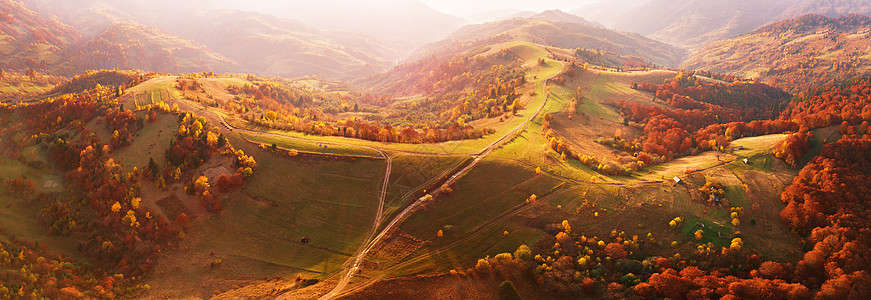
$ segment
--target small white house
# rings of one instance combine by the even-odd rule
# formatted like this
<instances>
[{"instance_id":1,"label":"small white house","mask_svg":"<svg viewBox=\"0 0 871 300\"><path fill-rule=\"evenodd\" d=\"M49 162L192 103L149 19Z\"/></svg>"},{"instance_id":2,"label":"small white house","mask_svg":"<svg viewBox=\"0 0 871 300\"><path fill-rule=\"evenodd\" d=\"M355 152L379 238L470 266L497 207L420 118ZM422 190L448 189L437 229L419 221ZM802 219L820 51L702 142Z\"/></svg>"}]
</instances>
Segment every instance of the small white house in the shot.
<instances>
[{"instance_id":1,"label":"small white house","mask_svg":"<svg viewBox=\"0 0 871 300\"><path fill-rule=\"evenodd\" d=\"M749 160L748 158L744 158L743 161L744 164L749 164Z\"/></svg>"},{"instance_id":2,"label":"small white house","mask_svg":"<svg viewBox=\"0 0 871 300\"><path fill-rule=\"evenodd\" d=\"M675 176L674 178L673 176L673 180L674 180L676 184L680 184L682 183L682 179L677 176Z\"/></svg>"}]
</instances>

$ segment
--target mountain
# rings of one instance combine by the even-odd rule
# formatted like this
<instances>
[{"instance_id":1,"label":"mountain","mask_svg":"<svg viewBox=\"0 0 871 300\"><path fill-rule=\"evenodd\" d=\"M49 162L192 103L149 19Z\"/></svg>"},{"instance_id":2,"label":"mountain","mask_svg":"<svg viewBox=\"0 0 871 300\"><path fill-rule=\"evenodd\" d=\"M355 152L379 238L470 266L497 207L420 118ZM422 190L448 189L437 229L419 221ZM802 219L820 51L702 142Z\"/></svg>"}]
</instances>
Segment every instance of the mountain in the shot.
<instances>
[{"instance_id":1,"label":"mountain","mask_svg":"<svg viewBox=\"0 0 871 300\"><path fill-rule=\"evenodd\" d=\"M784 11L775 19L782 20L791 19L808 14L813 13L831 17L838 17L854 13L867 15L871 14L871 1L867 0L805 0Z\"/></svg>"},{"instance_id":2,"label":"mountain","mask_svg":"<svg viewBox=\"0 0 871 300\"><path fill-rule=\"evenodd\" d=\"M25 0L27 4L46 15L54 16L76 27L87 35L96 37L115 24L132 22L163 30L165 34L170 33L203 45L201 57L216 56L205 52L212 52L231 60L231 64L221 63L204 65L215 66L220 70L244 71L262 75L294 77L308 75L315 75L331 79L344 80L385 70L406 53L410 51L413 44L401 39L384 40L353 31L334 31L318 29L300 21L276 16L286 11L284 6L276 7L271 14L232 9L237 3L222 4L211 1L186 1L178 3L170 1L157 1L146 3L124 0L117 1L95 0L67 1L60 3L44 0ZM218 7L215 9L205 9L201 7ZM445 26L438 25L439 30L444 30ZM228 68L237 63L238 68ZM203 59L191 59L198 62Z\"/></svg>"},{"instance_id":3,"label":"mountain","mask_svg":"<svg viewBox=\"0 0 871 300\"><path fill-rule=\"evenodd\" d=\"M16 2L5 0L0 0L0 59L0 68L39 68L57 62L62 52L71 45L77 43L82 37L80 33L73 28L55 20L45 18L33 11Z\"/></svg>"},{"instance_id":4,"label":"mountain","mask_svg":"<svg viewBox=\"0 0 871 300\"><path fill-rule=\"evenodd\" d=\"M622 16L633 9L650 1L651 0L612 0L610 1L601 1L589 4L580 8L569 11L569 13L577 15L589 20L601 23L608 27L613 27L614 23L622 19Z\"/></svg>"},{"instance_id":5,"label":"mountain","mask_svg":"<svg viewBox=\"0 0 871 300\"><path fill-rule=\"evenodd\" d=\"M498 10L495 10L480 12L465 16L462 18L472 24L477 24L498 21L519 17L530 17L536 15L536 13L531 11L524 11L513 9L502 9Z\"/></svg>"},{"instance_id":6,"label":"mountain","mask_svg":"<svg viewBox=\"0 0 871 300\"><path fill-rule=\"evenodd\" d=\"M364 34L385 40L400 41L407 45L407 49L401 49L409 52L415 48L426 43L442 39L465 24L464 20L435 10L416 0L384 0L380 1L360 0L323 0L319 1L282 1L277 3L272 11L266 12L281 17L296 19L321 30L355 32ZM236 8L243 9L250 4L246 3Z\"/></svg>"},{"instance_id":7,"label":"mountain","mask_svg":"<svg viewBox=\"0 0 871 300\"><path fill-rule=\"evenodd\" d=\"M496 22L466 26L454 33L445 40L427 45L421 48L415 57L422 58L437 53L444 53L452 49L464 44L470 45L486 43L497 41L522 41L563 48L581 48L613 52L619 55L639 57L643 60L656 64L670 66L678 66L683 60L687 51L642 36L634 33L622 32L604 28L592 26L590 22L576 16L566 17L564 13L551 12L528 18L517 18ZM566 21L568 18L575 21Z\"/></svg>"},{"instance_id":8,"label":"mountain","mask_svg":"<svg viewBox=\"0 0 871 300\"><path fill-rule=\"evenodd\" d=\"M606 27L601 24L597 22L591 22L582 17L572 14L566 13L562 11L558 10L548 10L532 16L530 18L540 19L544 19L552 21L561 22L570 22L591 26Z\"/></svg>"},{"instance_id":9,"label":"mountain","mask_svg":"<svg viewBox=\"0 0 871 300\"><path fill-rule=\"evenodd\" d=\"M216 10L214 11L202 11L188 18L189 26L181 29L180 33L204 44L242 65L247 72L273 76L295 77L307 75L316 75L334 79L348 79L385 70L391 66L398 55L394 47L371 37L358 33L321 31L301 22L258 13L229 10Z\"/></svg>"},{"instance_id":10,"label":"mountain","mask_svg":"<svg viewBox=\"0 0 871 300\"><path fill-rule=\"evenodd\" d=\"M698 48L708 42L726 39L750 32L761 26L775 22L798 17L810 13L814 13L832 17L837 17L852 13L871 14L871 0L772 0L766 1L744 0L727 1L711 0L658 0L640 1L620 0L618 1L605 1L572 11L572 13L598 21L616 29L636 32L670 44L692 49Z\"/></svg>"},{"instance_id":11,"label":"mountain","mask_svg":"<svg viewBox=\"0 0 871 300\"><path fill-rule=\"evenodd\" d=\"M185 73L207 71L222 72L237 72L242 69L239 65L212 51L205 46L171 33L137 24L131 23L118 23L111 26L101 34L69 52L65 57L64 69L70 74L76 74L88 69L138 69L158 72Z\"/></svg>"},{"instance_id":12,"label":"mountain","mask_svg":"<svg viewBox=\"0 0 871 300\"><path fill-rule=\"evenodd\" d=\"M721 40L749 32L756 28L769 22L791 6L797 4L798 0L772 0L766 1L744 0L729 1L707 0L652 0L627 12L619 21L613 23L614 28L635 32L670 44L692 49L711 41Z\"/></svg>"},{"instance_id":13,"label":"mountain","mask_svg":"<svg viewBox=\"0 0 871 300\"><path fill-rule=\"evenodd\" d=\"M848 78L871 71L871 63L867 51L871 37L871 18L861 15L853 14L843 17L835 18L811 14L765 26L753 32L730 39L709 44L693 52L681 68L713 71L744 77L757 79L793 92L797 92L806 88Z\"/></svg>"}]
</instances>

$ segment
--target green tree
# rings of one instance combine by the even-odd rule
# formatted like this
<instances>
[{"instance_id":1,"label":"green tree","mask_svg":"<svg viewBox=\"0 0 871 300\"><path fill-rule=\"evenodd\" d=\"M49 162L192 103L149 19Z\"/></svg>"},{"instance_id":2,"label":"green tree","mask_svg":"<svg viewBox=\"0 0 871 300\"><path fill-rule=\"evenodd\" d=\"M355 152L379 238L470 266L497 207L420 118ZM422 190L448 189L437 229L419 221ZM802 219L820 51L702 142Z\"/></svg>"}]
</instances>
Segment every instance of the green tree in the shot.
<instances>
[{"instance_id":1,"label":"green tree","mask_svg":"<svg viewBox=\"0 0 871 300\"><path fill-rule=\"evenodd\" d=\"M218 148L222 148L227 145L227 141L226 137L224 137L223 133L220 133L217 139L217 146Z\"/></svg>"}]
</instances>

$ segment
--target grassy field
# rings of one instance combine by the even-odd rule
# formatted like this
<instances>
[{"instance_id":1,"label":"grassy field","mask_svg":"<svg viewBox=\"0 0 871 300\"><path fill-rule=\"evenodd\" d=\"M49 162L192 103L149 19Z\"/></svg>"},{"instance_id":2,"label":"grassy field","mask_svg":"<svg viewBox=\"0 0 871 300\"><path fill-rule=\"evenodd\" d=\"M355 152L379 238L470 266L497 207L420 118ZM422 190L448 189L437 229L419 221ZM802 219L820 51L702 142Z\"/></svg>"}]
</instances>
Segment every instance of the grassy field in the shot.
<instances>
[{"instance_id":1,"label":"grassy field","mask_svg":"<svg viewBox=\"0 0 871 300\"><path fill-rule=\"evenodd\" d=\"M378 206L379 192L385 169L385 161L362 159L351 162L316 158L290 157L282 153L271 153L231 135L230 140L235 147L256 158L258 163L255 173L243 190L219 196L224 208L220 213L198 213L180 250L170 255L163 263L162 270L168 274L162 278L155 278L148 283L160 291L179 290L177 296L188 294L182 290L208 288L202 295L211 295L214 291L227 289L226 285L279 276L291 276L296 274L323 279L334 275L342 269L342 264L353 254L369 233ZM209 267L217 258L222 260L220 268ZM301 237L309 237L309 243L300 243Z\"/></svg>"},{"instance_id":2,"label":"grassy field","mask_svg":"<svg viewBox=\"0 0 871 300\"><path fill-rule=\"evenodd\" d=\"M415 262L403 264L396 275L408 275L423 271L446 271L452 268L469 266L476 258L514 250L520 243L533 244L541 237L535 229L528 228L505 214L522 206L526 198L533 194L544 196L564 182L549 176L537 175L529 169L495 159L486 159L455 184L453 195L439 197L436 202L412 216L400 226L400 230L413 236L427 241L426 246L402 260ZM440 238L436 238L437 231L446 227L454 228ZM503 236L504 231L509 231L508 236ZM487 174L500 174L498 177Z\"/></svg>"},{"instance_id":3,"label":"grassy field","mask_svg":"<svg viewBox=\"0 0 871 300\"><path fill-rule=\"evenodd\" d=\"M63 180L61 176L50 171L50 167L37 169L16 160L12 160L0 155L0 207L4 208L0 210L0 236L15 236L21 239L45 244L47 248L57 252L75 257L80 257L79 253L75 248L74 238L49 235L48 231L39 221L37 215L44 204L32 199L21 199L14 197L7 187L4 181L23 176L33 181L36 193L53 193L63 191ZM29 161L33 160L32 153L36 149L31 147L23 150L24 155Z\"/></svg>"},{"instance_id":4,"label":"grassy field","mask_svg":"<svg viewBox=\"0 0 871 300\"><path fill-rule=\"evenodd\" d=\"M208 219L204 229L214 230L225 238L204 241L209 244L218 243L223 244L221 248L247 252L248 256L263 257L271 261L324 275L330 275L339 270L341 264L356 248L369 230L378 203L378 189L384 172L384 161L359 160L355 162L331 161L327 160L303 161L272 154L266 154L251 146L236 146L258 158L257 174L243 192L251 197L262 201L238 201L231 199L226 213ZM310 237L311 243L301 245L298 240L304 236ZM238 226L228 231L236 222L251 222L243 226ZM275 203L275 207L263 205L263 201ZM234 145L242 145L242 141L234 140Z\"/></svg>"},{"instance_id":5,"label":"grassy field","mask_svg":"<svg viewBox=\"0 0 871 300\"><path fill-rule=\"evenodd\" d=\"M326 143L316 140L290 138L282 135L263 134L248 132L238 132L240 136L255 143L261 143L267 145L277 144L276 146L287 149L294 149L300 151L321 153L337 155L344 155L363 156L377 158L382 158L381 154L376 150L349 145L342 145L330 143Z\"/></svg>"},{"instance_id":6,"label":"grassy field","mask_svg":"<svg viewBox=\"0 0 871 300\"><path fill-rule=\"evenodd\" d=\"M146 123L144 128L137 132L131 145L112 152L112 157L121 163L128 171L132 171L133 166L142 170L148 163L149 159L153 158L157 165L163 166L166 160L165 156L165 152L170 146L172 140L174 139L178 129L178 119L175 115L167 114L159 114L157 120L153 123ZM106 139L102 142L109 142Z\"/></svg>"},{"instance_id":7,"label":"grassy field","mask_svg":"<svg viewBox=\"0 0 871 300\"><path fill-rule=\"evenodd\" d=\"M142 83L126 90L125 96L126 101L121 102L126 106L131 109L142 106L181 98L181 95L175 87L177 76L169 76L165 77L158 77Z\"/></svg>"},{"instance_id":8,"label":"grassy field","mask_svg":"<svg viewBox=\"0 0 871 300\"><path fill-rule=\"evenodd\" d=\"M420 195L425 189L439 181L443 177L460 168L472 158L467 156L426 156L402 154L393 154L393 166L385 201L383 221L391 220L393 215L401 210Z\"/></svg>"}]
</instances>

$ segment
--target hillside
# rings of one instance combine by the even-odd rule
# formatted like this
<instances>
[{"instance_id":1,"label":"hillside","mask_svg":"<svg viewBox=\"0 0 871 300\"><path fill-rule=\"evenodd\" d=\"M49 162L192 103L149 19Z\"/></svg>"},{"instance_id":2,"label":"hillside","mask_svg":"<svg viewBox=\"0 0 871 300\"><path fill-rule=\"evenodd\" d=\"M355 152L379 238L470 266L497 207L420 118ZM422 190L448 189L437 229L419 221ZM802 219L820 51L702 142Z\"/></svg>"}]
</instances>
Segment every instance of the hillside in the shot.
<instances>
[{"instance_id":1,"label":"hillside","mask_svg":"<svg viewBox=\"0 0 871 300\"><path fill-rule=\"evenodd\" d=\"M77 42L81 39L81 34L74 29L55 20L47 19L16 2L9 0L0 0L0 68L40 68L57 62L61 54L68 46Z\"/></svg>"},{"instance_id":2,"label":"hillside","mask_svg":"<svg viewBox=\"0 0 871 300\"><path fill-rule=\"evenodd\" d=\"M861 14L866 15L871 14L871 1L867 0L804 0L788 9L779 15L775 20L785 20L794 18L813 13L831 17L838 17L850 14Z\"/></svg>"},{"instance_id":3,"label":"hillside","mask_svg":"<svg viewBox=\"0 0 871 300\"><path fill-rule=\"evenodd\" d=\"M781 22L760 28L753 32L727 40L713 43L693 52L682 67L688 69L706 70L730 74L741 77L757 79L792 92L796 92L814 86L842 80L871 71L871 62L867 50L871 43L871 18L859 15L834 18L817 15L806 15L798 18Z\"/></svg>"},{"instance_id":4,"label":"hillside","mask_svg":"<svg viewBox=\"0 0 871 300\"><path fill-rule=\"evenodd\" d=\"M103 33L66 53L60 69L69 75L73 75L91 69L136 69L160 72L181 73L211 71L218 72L240 72L242 67L202 45L168 32L132 23L119 23L111 26Z\"/></svg>"},{"instance_id":5,"label":"hillside","mask_svg":"<svg viewBox=\"0 0 871 300\"><path fill-rule=\"evenodd\" d=\"M580 48L612 52L619 55L640 57L644 61L659 65L676 66L681 62L686 54L684 50L632 33L622 32L592 26L587 20L556 11L551 11L528 18L518 18L463 27L445 40L424 46L414 57L426 57L435 53L448 53L452 50L467 49L496 42L521 41L562 48Z\"/></svg>"}]
</instances>

